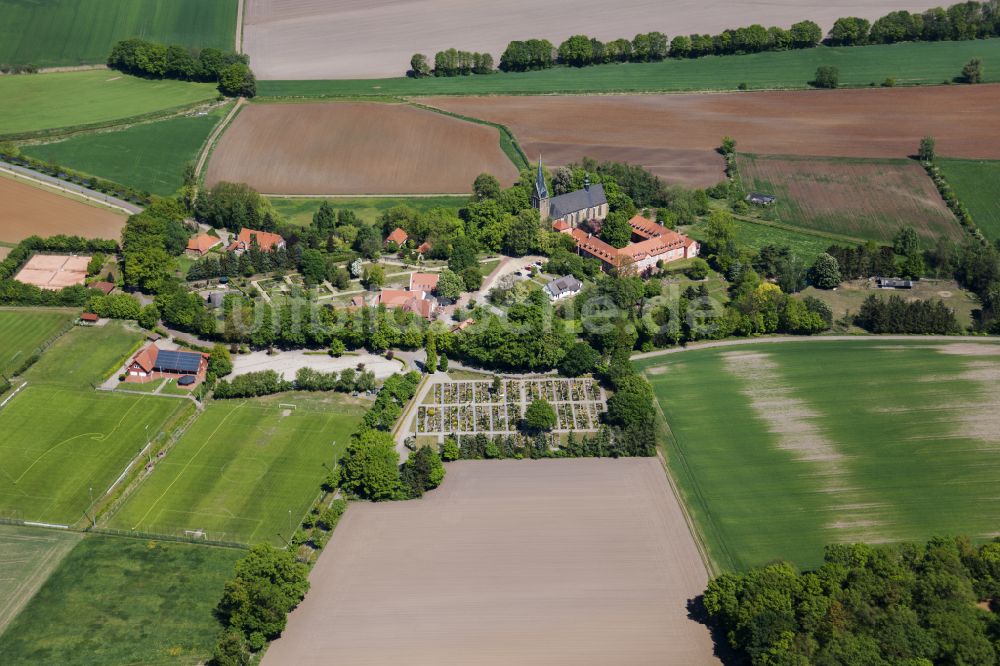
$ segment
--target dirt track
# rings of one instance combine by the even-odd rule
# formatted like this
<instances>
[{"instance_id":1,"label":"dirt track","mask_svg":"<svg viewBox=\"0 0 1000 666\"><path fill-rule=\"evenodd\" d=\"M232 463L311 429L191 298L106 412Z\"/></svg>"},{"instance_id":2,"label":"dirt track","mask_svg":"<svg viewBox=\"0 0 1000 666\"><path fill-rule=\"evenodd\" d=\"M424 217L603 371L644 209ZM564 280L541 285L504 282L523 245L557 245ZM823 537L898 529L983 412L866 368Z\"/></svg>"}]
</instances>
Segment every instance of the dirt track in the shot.
<instances>
[{"instance_id":1,"label":"dirt track","mask_svg":"<svg viewBox=\"0 0 1000 666\"><path fill-rule=\"evenodd\" d=\"M603 160L622 160L643 164L668 182L705 187L721 180L724 163L714 151L725 134L736 138L740 151L769 154L869 157L904 157L915 153L921 136L935 136L939 155L983 159L1000 158L1000 85L911 88L697 94L544 97L536 96L427 98L420 101L443 109L508 125L532 161L541 153L547 164L559 165L588 156Z\"/></svg>"},{"instance_id":2,"label":"dirt track","mask_svg":"<svg viewBox=\"0 0 1000 666\"><path fill-rule=\"evenodd\" d=\"M269 648L263 662L266 666L340 664L344 666L393 664L459 666L505 665L714 664L709 631L687 617L686 601L701 593L708 579L679 507L657 458L612 460L464 461L448 464L445 485L419 501L351 505L311 575L312 588L302 605L291 614L285 634Z\"/></svg>"},{"instance_id":3,"label":"dirt track","mask_svg":"<svg viewBox=\"0 0 1000 666\"><path fill-rule=\"evenodd\" d=\"M102 207L88 205L61 195L4 176L0 176L0 223L0 241L16 243L31 235L37 235L45 237L60 234L77 235L87 238L118 239L127 218Z\"/></svg>"},{"instance_id":4,"label":"dirt track","mask_svg":"<svg viewBox=\"0 0 1000 666\"><path fill-rule=\"evenodd\" d=\"M247 0L243 45L260 79L372 78L404 75L412 53L421 52L433 59L434 52L449 48L491 52L497 61L509 40L545 37L557 45L570 35L583 33L606 41L655 30L674 35L718 31L756 23L785 26L807 18L817 22L827 31L840 16L858 16L874 19L894 9L922 10L924 6L909 0L828 0L622 0L613 4L599 0L507 0L500 2L476 0Z\"/></svg>"},{"instance_id":5,"label":"dirt track","mask_svg":"<svg viewBox=\"0 0 1000 666\"><path fill-rule=\"evenodd\" d=\"M493 173L505 185L511 185L517 177L517 170L500 149L497 129L401 104L333 103L296 104L248 104L223 135L207 166L206 181L209 186L222 180L246 183L267 194L409 194L470 192L475 177L482 172Z\"/></svg>"}]
</instances>

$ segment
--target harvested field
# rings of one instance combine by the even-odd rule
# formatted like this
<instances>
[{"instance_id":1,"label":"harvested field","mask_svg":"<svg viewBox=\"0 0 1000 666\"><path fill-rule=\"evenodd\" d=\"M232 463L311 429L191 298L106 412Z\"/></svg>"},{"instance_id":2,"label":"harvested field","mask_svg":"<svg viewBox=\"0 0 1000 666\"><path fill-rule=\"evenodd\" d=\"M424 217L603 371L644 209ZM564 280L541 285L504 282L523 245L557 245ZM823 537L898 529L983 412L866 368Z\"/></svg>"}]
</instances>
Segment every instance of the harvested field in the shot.
<instances>
[{"instance_id":1,"label":"harvested field","mask_svg":"<svg viewBox=\"0 0 1000 666\"><path fill-rule=\"evenodd\" d=\"M0 200L5 203L0 209L0 241L16 243L31 235L47 237L59 234L77 235L89 238L118 239L126 220L125 216L104 208L82 202L5 176L0 176Z\"/></svg>"},{"instance_id":2,"label":"harvested field","mask_svg":"<svg viewBox=\"0 0 1000 666\"><path fill-rule=\"evenodd\" d=\"M417 501L378 504L352 503L312 572L310 593L290 617L288 627L265 655L264 665L325 664L333 654L341 664L479 665L496 664L717 664L707 629L688 617L686 603L702 592L708 577L658 459L571 459L533 461L464 461L448 464L444 486Z\"/></svg>"},{"instance_id":3,"label":"harvested field","mask_svg":"<svg viewBox=\"0 0 1000 666\"><path fill-rule=\"evenodd\" d=\"M642 164L669 182L705 187L721 180L724 164L715 151L724 135L734 136L741 151L762 154L905 158L914 153L922 136L935 135L939 154L972 159L1000 158L1000 115L993 111L1000 102L1000 86L994 85L950 87L657 95L589 96L514 96L421 98L421 102L444 110L507 125L531 160L541 154L548 165L560 165L589 156L601 160L624 160Z\"/></svg>"},{"instance_id":4,"label":"harvested field","mask_svg":"<svg viewBox=\"0 0 1000 666\"><path fill-rule=\"evenodd\" d=\"M53 255L35 254L15 276L17 281L51 290L59 290L69 286L84 284L87 274L87 267L90 260L90 256L79 256Z\"/></svg>"},{"instance_id":5,"label":"harvested field","mask_svg":"<svg viewBox=\"0 0 1000 666\"><path fill-rule=\"evenodd\" d=\"M1000 370L998 344L874 339L798 341L700 349L642 361L638 366L647 374L671 430L665 452L684 498L716 564L722 569L746 569L781 557L807 569L821 563L824 545L837 542L921 541L938 534L964 534L978 542L995 536L1000 504L996 489L1000 476L1000 402L995 389Z\"/></svg>"},{"instance_id":6,"label":"harvested field","mask_svg":"<svg viewBox=\"0 0 1000 666\"><path fill-rule=\"evenodd\" d=\"M517 179L518 171L501 150L499 130L406 105L367 103L317 103L311 104L260 104L247 106L223 135L212 155L205 178L209 186L220 181L244 182L267 194L436 194L469 192L476 175L485 171L494 174L506 187Z\"/></svg>"},{"instance_id":7,"label":"harvested field","mask_svg":"<svg viewBox=\"0 0 1000 666\"><path fill-rule=\"evenodd\" d=\"M781 222L809 229L890 243L901 227L911 225L929 248L941 237L960 242L964 232L942 199L937 189L920 164L911 160L823 159L742 154L738 156L739 173L747 190L777 195L778 199L773 208Z\"/></svg>"},{"instance_id":8,"label":"harvested field","mask_svg":"<svg viewBox=\"0 0 1000 666\"><path fill-rule=\"evenodd\" d=\"M583 33L605 41L623 37L630 39L636 32L669 28L669 35L709 32L755 23L785 26L809 17L828 30L836 18L850 14L874 19L893 9L914 9L906 0L880 0L862 5L844 0L822 3L815 0L748 1L632 0L611 4L595 0L562 0L546 3L518 0L496 3L482 1L417 3L400 0L361 2L354 0L247 0L244 28L244 46L260 79L322 79L403 76L413 53L433 54L449 47L474 51L489 51L497 61L509 41L534 36L548 39L557 45L570 35Z\"/></svg>"}]
</instances>

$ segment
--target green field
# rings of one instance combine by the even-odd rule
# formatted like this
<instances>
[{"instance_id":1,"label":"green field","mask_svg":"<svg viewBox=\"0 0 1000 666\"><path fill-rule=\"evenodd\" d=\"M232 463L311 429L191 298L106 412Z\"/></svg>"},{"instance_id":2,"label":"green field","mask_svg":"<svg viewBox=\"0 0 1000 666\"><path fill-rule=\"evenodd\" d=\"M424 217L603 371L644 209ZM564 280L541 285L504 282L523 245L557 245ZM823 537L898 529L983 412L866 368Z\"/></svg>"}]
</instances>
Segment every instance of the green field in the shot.
<instances>
[{"instance_id":1,"label":"green field","mask_svg":"<svg viewBox=\"0 0 1000 666\"><path fill-rule=\"evenodd\" d=\"M961 202L967 206L976 225L989 240L994 241L1000 240L1000 161L987 161L944 159L939 158L934 162L939 166Z\"/></svg>"},{"instance_id":2,"label":"green field","mask_svg":"<svg viewBox=\"0 0 1000 666\"><path fill-rule=\"evenodd\" d=\"M746 189L776 195L777 201L766 211L784 224L818 234L831 234L855 239L891 242L902 226L912 226L926 246L933 246L941 236L959 242L964 233L954 216L947 208L933 183L919 164L912 160L898 159L821 158L816 157L740 154L738 160L740 177Z\"/></svg>"},{"instance_id":3,"label":"green field","mask_svg":"<svg viewBox=\"0 0 1000 666\"><path fill-rule=\"evenodd\" d=\"M794 253L808 265L812 263L817 255L823 253L833 244L852 245L849 242L835 238L795 231L765 223L756 223L738 219L734 221L736 231L735 236L738 245L753 248L757 250L766 245L789 246ZM699 241L704 240L704 229L706 222L702 221L686 228L685 233Z\"/></svg>"},{"instance_id":4,"label":"green field","mask_svg":"<svg viewBox=\"0 0 1000 666\"><path fill-rule=\"evenodd\" d=\"M73 547L80 540L80 535L73 532L3 525L0 528L0 634L34 595Z\"/></svg>"},{"instance_id":5,"label":"green field","mask_svg":"<svg viewBox=\"0 0 1000 666\"><path fill-rule=\"evenodd\" d=\"M21 152L37 159L54 163L155 194L165 196L171 195L183 185L183 170L187 164L196 162L201 148L217 123L223 119L232 105L226 104L204 115L189 115L130 127L124 130L80 135L56 143L27 146Z\"/></svg>"},{"instance_id":6,"label":"green field","mask_svg":"<svg viewBox=\"0 0 1000 666\"><path fill-rule=\"evenodd\" d=\"M670 468L714 561L720 569L743 569L781 558L807 568L821 563L824 545L832 542L922 540L941 534L965 534L978 541L995 536L1000 508L1000 458L996 454L1000 432L995 382L1000 373L1000 346L983 344L883 340L817 341L766 343L682 352L639 362L653 386L671 433L666 446Z\"/></svg>"},{"instance_id":7,"label":"green field","mask_svg":"<svg viewBox=\"0 0 1000 666\"><path fill-rule=\"evenodd\" d=\"M879 85L888 77L895 77L898 85L921 84L939 84L957 77L963 65L972 57L980 57L988 62L1000 60L1000 39L976 41L913 43L859 47L818 47L814 49L732 56L713 56L690 60L669 60L658 63L604 65L579 69L564 67L534 72L446 78L318 81L260 81L258 87L259 95L283 97L370 96L406 96L444 94L466 95L479 94L547 94L559 92L636 92L714 90L735 90L743 82L750 89L805 88L819 65L831 65L839 67L841 86ZM1000 68L986 68L985 81L1000 81Z\"/></svg>"},{"instance_id":8,"label":"green field","mask_svg":"<svg viewBox=\"0 0 1000 666\"><path fill-rule=\"evenodd\" d=\"M77 327L58 340L44 353L39 361L25 375L32 385L43 384L74 388L90 388L99 384L117 371L129 355L137 350L144 337L138 330L119 322L110 322L102 327Z\"/></svg>"},{"instance_id":9,"label":"green field","mask_svg":"<svg viewBox=\"0 0 1000 666\"><path fill-rule=\"evenodd\" d=\"M29 64L39 67L68 66L104 63L114 43L122 39L137 37L170 44L180 44L191 47L213 47L230 50L234 49L237 0L49 0L44 2L19 0L0 0L0 64Z\"/></svg>"},{"instance_id":10,"label":"green field","mask_svg":"<svg viewBox=\"0 0 1000 666\"><path fill-rule=\"evenodd\" d=\"M363 406L341 395L284 394L265 399L211 402L147 480L111 519L112 528L166 534L182 534L187 530L203 530L209 539L250 543L268 541L280 546L279 532L287 539L290 525L294 530L317 496L326 471L343 452L363 413ZM282 403L296 404L296 409L286 410L278 406Z\"/></svg>"},{"instance_id":11,"label":"green field","mask_svg":"<svg viewBox=\"0 0 1000 666\"><path fill-rule=\"evenodd\" d=\"M60 310L16 309L1 309L0 314L0 375L6 375L16 370L37 350L39 346L64 330L76 317L76 311Z\"/></svg>"},{"instance_id":12,"label":"green field","mask_svg":"<svg viewBox=\"0 0 1000 666\"><path fill-rule=\"evenodd\" d=\"M469 197L439 196L425 197L351 197L323 199L313 198L293 198L271 197L270 199L276 211L287 221L294 224L307 225L311 224L313 216L323 201L328 201L335 210L345 209L353 211L362 220L374 224L382 213L395 206L406 205L422 212L441 207L451 210L457 214L458 209L468 203Z\"/></svg>"},{"instance_id":13,"label":"green field","mask_svg":"<svg viewBox=\"0 0 1000 666\"><path fill-rule=\"evenodd\" d=\"M34 75L0 76L0 137L6 135L14 137L43 133L59 128L108 126L127 118L148 116L214 99L218 94L213 84L165 80L147 80L106 70L91 70Z\"/></svg>"},{"instance_id":14,"label":"green field","mask_svg":"<svg viewBox=\"0 0 1000 666\"><path fill-rule=\"evenodd\" d=\"M51 664L74 664L78 665L139 664L147 665L204 663L210 655L221 626L212 614L236 561L245 553L241 550L90 535L78 544L0 638L0 662L8 666Z\"/></svg>"}]
</instances>

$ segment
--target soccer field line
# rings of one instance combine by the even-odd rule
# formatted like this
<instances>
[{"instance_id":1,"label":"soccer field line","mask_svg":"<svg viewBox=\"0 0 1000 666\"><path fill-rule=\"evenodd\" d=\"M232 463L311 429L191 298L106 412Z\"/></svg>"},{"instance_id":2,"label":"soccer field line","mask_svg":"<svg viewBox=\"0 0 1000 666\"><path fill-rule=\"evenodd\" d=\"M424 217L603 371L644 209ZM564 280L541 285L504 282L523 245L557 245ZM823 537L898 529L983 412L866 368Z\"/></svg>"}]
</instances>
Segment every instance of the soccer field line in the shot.
<instances>
[{"instance_id":1,"label":"soccer field line","mask_svg":"<svg viewBox=\"0 0 1000 666\"><path fill-rule=\"evenodd\" d=\"M183 476L184 472L188 467L201 453L208 445L225 424L228 419L239 410L246 403L242 403L237 405L224 417L198 450L188 461L174 479L154 502L150 506L145 513L132 528L133 531L137 529L159 503L167 494L173 486Z\"/></svg>"},{"instance_id":2,"label":"soccer field line","mask_svg":"<svg viewBox=\"0 0 1000 666\"><path fill-rule=\"evenodd\" d=\"M32 462L13 483L16 485L33 467L50 453L65 444L77 439L86 437L98 442L105 441L119 429L132 410L140 403L141 397L132 404L112 430L107 433L85 433L74 436L56 444L45 451Z\"/></svg>"}]
</instances>

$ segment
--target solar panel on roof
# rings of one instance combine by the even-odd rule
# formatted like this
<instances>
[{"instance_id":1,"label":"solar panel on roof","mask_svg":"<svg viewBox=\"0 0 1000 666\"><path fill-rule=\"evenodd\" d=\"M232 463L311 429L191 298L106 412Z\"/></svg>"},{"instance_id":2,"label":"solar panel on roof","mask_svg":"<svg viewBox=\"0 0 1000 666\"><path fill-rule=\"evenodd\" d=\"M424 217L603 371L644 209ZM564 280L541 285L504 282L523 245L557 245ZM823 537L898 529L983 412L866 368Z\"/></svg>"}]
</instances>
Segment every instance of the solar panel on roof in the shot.
<instances>
[{"instance_id":1,"label":"solar panel on roof","mask_svg":"<svg viewBox=\"0 0 1000 666\"><path fill-rule=\"evenodd\" d=\"M168 351L162 350L158 353L154 370L164 372L187 373L196 373L200 367L201 359L201 354L190 352Z\"/></svg>"}]
</instances>

